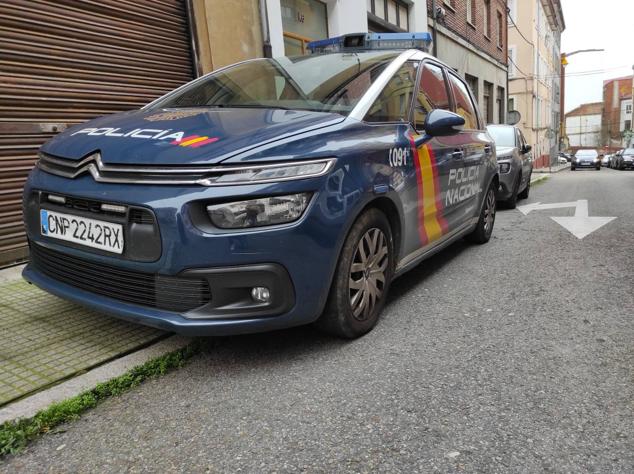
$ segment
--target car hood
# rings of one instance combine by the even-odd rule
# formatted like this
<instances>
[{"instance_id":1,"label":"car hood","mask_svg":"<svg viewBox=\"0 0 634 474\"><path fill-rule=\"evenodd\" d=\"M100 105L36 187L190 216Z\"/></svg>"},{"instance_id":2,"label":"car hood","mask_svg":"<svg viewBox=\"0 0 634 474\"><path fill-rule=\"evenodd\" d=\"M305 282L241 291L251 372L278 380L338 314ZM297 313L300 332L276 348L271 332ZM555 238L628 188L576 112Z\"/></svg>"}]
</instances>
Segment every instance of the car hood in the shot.
<instances>
[{"instance_id":1,"label":"car hood","mask_svg":"<svg viewBox=\"0 0 634 474\"><path fill-rule=\"evenodd\" d=\"M515 148L513 147L496 146L496 154L498 159L503 158L509 158L513 155Z\"/></svg>"},{"instance_id":2,"label":"car hood","mask_svg":"<svg viewBox=\"0 0 634 474\"><path fill-rule=\"evenodd\" d=\"M178 109L138 110L102 117L73 127L59 134L42 146L41 151L55 156L76 160L98 151L104 163L146 165L210 164L219 162L234 155L271 142L312 130L341 122L346 118L341 115L332 113L251 108L196 108Z\"/></svg>"}]
</instances>

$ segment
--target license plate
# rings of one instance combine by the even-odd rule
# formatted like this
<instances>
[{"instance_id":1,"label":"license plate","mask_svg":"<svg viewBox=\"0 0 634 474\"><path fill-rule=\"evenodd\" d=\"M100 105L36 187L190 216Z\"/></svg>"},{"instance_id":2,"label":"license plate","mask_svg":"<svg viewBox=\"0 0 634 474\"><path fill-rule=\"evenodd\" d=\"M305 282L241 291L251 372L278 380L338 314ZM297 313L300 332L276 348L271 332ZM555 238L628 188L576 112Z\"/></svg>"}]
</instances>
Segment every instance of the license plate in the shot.
<instances>
[{"instance_id":1,"label":"license plate","mask_svg":"<svg viewBox=\"0 0 634 474\"><path fill-rule=\"evenodd\" d=\"M123 234L123 226L119 224L108 222L41 209L40 213L41 221L41 234L44 236L76 243L81 245L119 254L123 252L124 241Z\"/></svg>"}]
</instances>

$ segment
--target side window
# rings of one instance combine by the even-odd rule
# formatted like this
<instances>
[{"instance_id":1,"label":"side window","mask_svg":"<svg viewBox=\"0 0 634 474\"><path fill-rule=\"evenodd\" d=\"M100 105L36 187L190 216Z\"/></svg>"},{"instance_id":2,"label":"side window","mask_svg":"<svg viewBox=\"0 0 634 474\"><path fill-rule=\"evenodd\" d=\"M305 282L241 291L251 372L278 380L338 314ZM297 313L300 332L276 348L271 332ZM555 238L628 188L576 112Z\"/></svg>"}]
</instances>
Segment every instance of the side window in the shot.
<instances>
[{"instance_id":1,"label":"side window","mask_svg":"<svg viewBox=\"0 0 634 474\"><path fill-rule=\"evenodd\" d=\"M471 99L466 86L462 81L452 74L449 74L450 82L454 96L456 108L456 113L463 117L465 120L465 129L478 129L478 121L475 106Z\"/></svg>"},{"instance_id":2,"label":"side window","mask_svg":"<svg viewBox=\"0 0 634 474\"><path fill-rule=\"evenodd\" d=\"M431 63L425 63L421 72L419 87L414 107L414 125L417 130L422 130L426 117L431 110L436 109L450 109L449 97L445 80L441 68Z\"/></svg>"},{"instance_id":3,"label":"side window","mask_svg":"<svg viewBox=\"0 0 634 474\"><path fill-rule=\"evenodd\" d=\"M365 120L371 122L382 122L405 121L409 120L409 113L412 97L414 93L416 77L417 67L416 63L410 62L406 62L390 80L378 97L366 115Z\"/></svg>"}]
</instances>

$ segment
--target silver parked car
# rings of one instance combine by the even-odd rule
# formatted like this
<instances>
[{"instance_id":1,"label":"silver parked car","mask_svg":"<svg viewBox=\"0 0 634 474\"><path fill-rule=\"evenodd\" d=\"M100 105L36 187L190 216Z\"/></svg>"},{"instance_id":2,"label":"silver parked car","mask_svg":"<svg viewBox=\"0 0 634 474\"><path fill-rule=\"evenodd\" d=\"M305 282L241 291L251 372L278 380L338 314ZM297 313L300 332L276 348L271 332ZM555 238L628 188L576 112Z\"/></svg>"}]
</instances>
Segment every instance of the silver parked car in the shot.
<instances>
[{"instance_id":1,"label":"silver parked car","mask_svg":"<svg viewBox=\"0 0 634 474\"><path fill-rule=\"evenodd\" d=\"M634 148L628 148L619 151L612 167L619 170L630 169L634 169Z\"/></svg>"},{"instance_id":2,"label":"silver parked car","mask_svg":"<svg viewBox=\"0 0 634 474\"><path fill-rule=\"evenodd\" d=\"M524 199L528 197L530 189L530 181L533 168L533 162L531 154L531 146L527 144L522 132L518 127L510 125L488 125L487 130L494 140L496 145L497 160L499 169L499 180L500 184L497 194L497 200L509 208L515 208L518 199Z\"/></svg>"}]
</instances>

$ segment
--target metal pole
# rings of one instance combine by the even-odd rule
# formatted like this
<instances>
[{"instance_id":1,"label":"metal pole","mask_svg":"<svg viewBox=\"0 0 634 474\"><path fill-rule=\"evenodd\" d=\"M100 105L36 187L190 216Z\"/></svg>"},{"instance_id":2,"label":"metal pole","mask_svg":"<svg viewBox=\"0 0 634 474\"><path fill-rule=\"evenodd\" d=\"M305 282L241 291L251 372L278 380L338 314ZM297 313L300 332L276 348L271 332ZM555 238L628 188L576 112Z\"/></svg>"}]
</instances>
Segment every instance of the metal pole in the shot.
<instances>
[{"instance_id":1,"label":"metal pole","mask_svg":"<svg viewBox=\"0 0 634 474\"><path fill-rule=\"evenodd\" d=\"M433 50L433 56L437 58L437 23L436 4L436 0L432 0L432 8L433 30L433 42L432 46Z\"/></svg>"}]
</instances>

